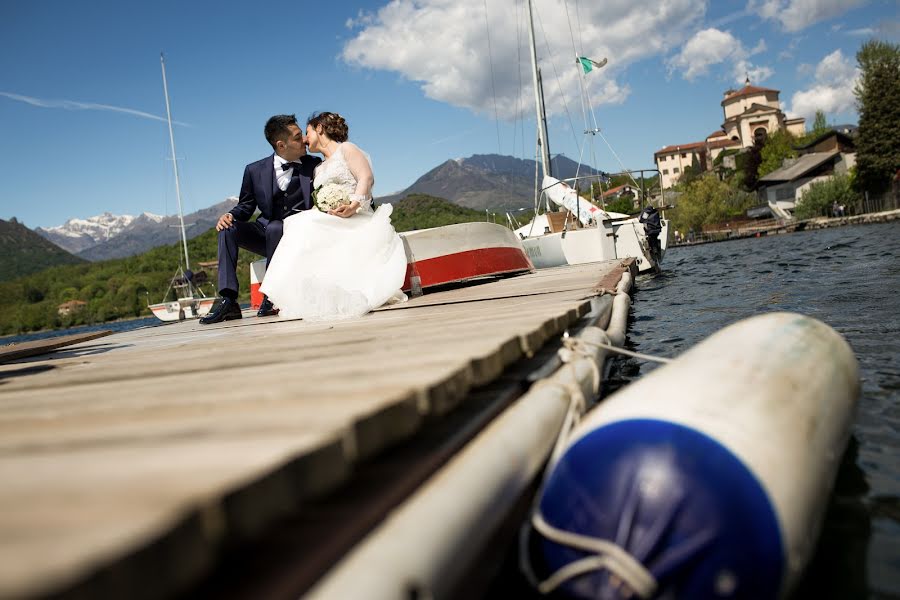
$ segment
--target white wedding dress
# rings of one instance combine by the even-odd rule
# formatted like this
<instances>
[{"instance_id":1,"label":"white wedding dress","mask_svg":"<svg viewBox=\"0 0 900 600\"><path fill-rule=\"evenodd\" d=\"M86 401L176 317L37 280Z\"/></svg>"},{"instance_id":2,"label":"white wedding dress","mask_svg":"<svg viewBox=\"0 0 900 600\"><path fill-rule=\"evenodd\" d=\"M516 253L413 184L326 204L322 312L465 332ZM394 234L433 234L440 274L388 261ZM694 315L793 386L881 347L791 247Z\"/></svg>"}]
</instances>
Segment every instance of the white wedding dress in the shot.
<instances>
[{"instance_id":1,"label":"white wedding dress","mask_svg":"<svg viewBox=\"0 0 900 600\"><path fill-rule=\"evenodd\" d=\"M315 208L290 216L284 222L283 236L267 269L260 289L280 311L279 315L284 318L300 318L311 321L327 321L359 317L382 305L406 300L406 296L400 291L406 274L407 260L402 241L391 224L392 205L382 205L373 213L367 202L359 212L348 218L330 215ZM337 183L351 194L355 193L357 182L344 158L342 143L333 154L315 169L313 188L329 183Z\"/></svg>"}]
</instances>

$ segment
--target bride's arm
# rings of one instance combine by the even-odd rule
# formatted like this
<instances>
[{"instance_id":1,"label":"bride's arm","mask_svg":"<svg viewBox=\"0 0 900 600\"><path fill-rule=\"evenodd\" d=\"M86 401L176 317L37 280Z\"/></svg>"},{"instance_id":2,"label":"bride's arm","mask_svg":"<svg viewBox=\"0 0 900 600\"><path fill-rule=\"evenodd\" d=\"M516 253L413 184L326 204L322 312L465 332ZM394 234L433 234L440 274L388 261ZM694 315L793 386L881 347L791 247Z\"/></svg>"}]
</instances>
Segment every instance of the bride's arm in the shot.
<instances>
[{"instance_id":1,"label":"bride's arm","mask_svg":"<svg viewBox=\"0 0 900 600\"><path fill-rule=\"evenodd\" d=\"M345 142L343 146L344 157L354 177L357 181L357 185L355 193L359 195L369 196L374 185L374 176L368 159L365 155L358 147L351 143Z\"/></svg>"},{"instance_id":2,"label":"bride's arm","mask_svg":"<svg viewBox=\"0 0 900 600\"><path fill-rule=\"evenodd\" d=\"M344 159L353 176L357 183L354 193L350 195L351 203L329 212L338 216L345 217L353 216L362 206L362 210L368 210L371 194L371 190L374 184L374 176L368 158L358 147L351 143L345 141L341 147Z\"/></svg>"}]
</instances>

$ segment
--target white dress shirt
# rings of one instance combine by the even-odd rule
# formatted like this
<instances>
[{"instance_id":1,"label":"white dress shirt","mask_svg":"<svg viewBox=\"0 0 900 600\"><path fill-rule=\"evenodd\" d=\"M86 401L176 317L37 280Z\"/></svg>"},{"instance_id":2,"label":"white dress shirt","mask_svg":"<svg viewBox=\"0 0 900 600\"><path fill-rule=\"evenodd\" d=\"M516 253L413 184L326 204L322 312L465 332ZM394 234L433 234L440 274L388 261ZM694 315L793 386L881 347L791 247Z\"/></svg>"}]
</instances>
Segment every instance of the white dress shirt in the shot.
<instances>
[{"instance_id":1,"label":"white dress shirt","mask_svg":"<svg viewBox=\"0 0 900 600\"><path fill-rule=\"evenodd\" d=\"M294 167L283 171L282 166L284 163L291 162L284 159L276 153L274 156L274 166L276 177L276 181L278 186L281 191L286 191L290 182L294 169ZM300 161L292 161L296 163Z\"/></svg>"}]
</instances>

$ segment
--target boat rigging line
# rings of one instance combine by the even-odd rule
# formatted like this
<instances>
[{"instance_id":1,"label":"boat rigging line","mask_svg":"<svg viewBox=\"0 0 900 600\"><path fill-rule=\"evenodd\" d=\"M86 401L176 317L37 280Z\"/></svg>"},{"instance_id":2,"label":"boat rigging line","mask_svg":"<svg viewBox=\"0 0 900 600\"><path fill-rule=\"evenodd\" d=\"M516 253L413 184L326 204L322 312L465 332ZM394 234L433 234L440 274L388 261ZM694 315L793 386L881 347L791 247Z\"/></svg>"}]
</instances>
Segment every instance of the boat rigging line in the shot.
<instances>
[{"instance_id":1,"label":"boat rigging line","mask_svg":"<svg viewBox=\"0 0 900 600\"><path fill-rule=\"evenodd\" d=\"M500 133L499 118L498 114L496 92L492 53L490 30L488 14L487 0L484 0L484 13L488 47L489 61L491 76L491 80L492 94L495 118L495 122L498 145L498 154L502 154L502 149Z\"/></svg>"}]
</instances>

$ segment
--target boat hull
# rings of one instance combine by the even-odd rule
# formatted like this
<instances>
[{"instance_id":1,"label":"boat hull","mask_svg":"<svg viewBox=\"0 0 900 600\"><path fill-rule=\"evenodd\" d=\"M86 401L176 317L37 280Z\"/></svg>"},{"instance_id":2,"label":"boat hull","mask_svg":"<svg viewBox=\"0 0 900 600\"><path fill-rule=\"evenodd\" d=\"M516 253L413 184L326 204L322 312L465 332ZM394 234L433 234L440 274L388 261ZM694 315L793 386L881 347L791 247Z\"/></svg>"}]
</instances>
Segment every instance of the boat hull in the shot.
<instances>
[{"instance_id":1,"label":"boat hull","mask_svg":"<svg viewBox=\"0 0 900 600\"><path fill-rule=\"evenodd\" d=\"M662 220L663 229L659 237L661 249L658 259L651 255L642 226L636 218L622 221L613 222L611 231L604 227L592 227L530 237L521 240L523 247L536 268L548 268L572 264L580 264L605 260L631 257L636 258L639 273L657 270L668 245L669 221ZM608 236L613 236L614 241L612 245L607 242Z\"/></svg>"},{"instance_id":2,"label":"boat hull","mask_svg":"<svg viewBox=\"0 0 900 600\"><path fill-rule=\"evenodd\" d=\"M209 313L216 299L208 296L200 298L182 298L177 301L154 304L149 306L151 311L156 317L162 321L167 322L179 321L187 319L199 318Z\"/></svg>"},{"instance_id":3,"label":"boat hull","mask_svg":"<svg viewBox=\"0 0 900 600\"><path fill-rule=\"evenodd\" d=\"M534 266L527 256L520 240L511 230L497 224L482 222L456 224L423 230L400 233L407 255L407 270L403 286L404 292L447 284L463 282L477 278L534 271Z\"/></svg>"}]
</instances>

